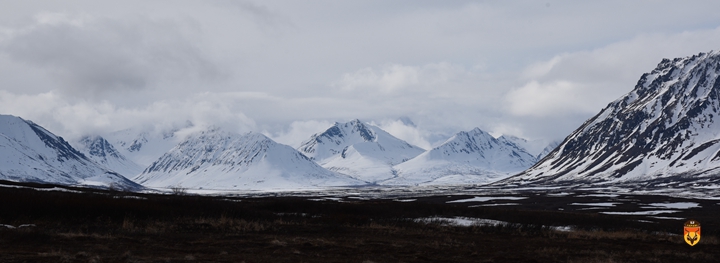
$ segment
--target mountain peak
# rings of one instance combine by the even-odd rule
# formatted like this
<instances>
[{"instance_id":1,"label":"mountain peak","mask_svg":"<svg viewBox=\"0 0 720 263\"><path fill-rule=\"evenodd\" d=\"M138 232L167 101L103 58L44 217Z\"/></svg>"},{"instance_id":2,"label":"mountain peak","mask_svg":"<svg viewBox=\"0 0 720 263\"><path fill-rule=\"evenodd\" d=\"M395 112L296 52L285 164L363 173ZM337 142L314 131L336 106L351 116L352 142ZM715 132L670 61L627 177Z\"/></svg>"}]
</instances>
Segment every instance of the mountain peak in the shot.
<instances>
[{"instance_id":1,"label":"mountain peak","mask_svg":"<svg viewBox=\"0 0 720 263\"><path fill-rule=\"evenodd\" d=\"M362 138L366 141L374 141L376 138L374 133L371 128L370 130L367 125L359 120L360 119L356 119L350 122L348 124L354 128L350 131L353 132L357 132L360 136Z\"/></svg>"},{"instance_id":2,"label":"mountain peak","mask_svg":"<svg viewBox=\"0 0 720 263\"><path fill-rule=\"evenodd\" d=\"M451 153L463 153L470 154L477 153L482 156L472 158L485 158L484 153L498 149L507 149L509 153L509 156L521 156L525 165L534 162L533 158L526 156L527 155L532 156L521 147L515 144L505 144L488 133L478 128L475 128L468 132L463 131L459 132L454 136L449 139L443 144L430 151L442 151L447 155Z\"/></svg>"},{"instance_id":3,"label":"mountain peak","mask_svg":"<svg viewBox=\"0 0 720 263\"><path fill-rule=\"evenodd\" d=\"M15 116L0 115L0 178L13 181L23 181L107 187L118 187L126 189L136 189L141 187L113 171L99 165L77 150L61 137L57 136L44 128L34 123Z\"/></svg>"},{"instance_id":4,"label":"mountain peak","mask_svg":"<svg viewBox=\"0 0 720 263\"><path fill-rule=\"evenodd\" d=\"M506 177L512 173L521 171L531 166L535 162L536 158L515 144L501 142L493 137L488 133L478 128L467 131L461 131L440 145L408 161L395 166L399 176L385 182L389 184L441 184L450 182L475 183L488 183Z\"/></svg>"},{"instance_id":5,"label":"mountain peak","mask_svg":"<svg viewBox=\"0 0 720 263\"><path fill-rule=\"evenodd\" d=\"M477 127L476 127L468 132L459 132L462 133L471 134L474 136L482 136L487 138L491 138L495 139L492 135L485 131Z\"/></svg>"},{"instance_id":6,"label":"mountain peak","mask_svg":"<svg viewBox=\"0 0 720 263\"><path fill-rule=\"evenodd\" d=\"M183 141L152 164L141 174L135 180L154 187L164 187L179 186L195 188L216 189L254 189L277 188L305 188L323 185L332 186L360 184L360 182L334 173L324 169L293 148L275 142L263 134L252 132L241 134L225 131L221 129L211 129L190 135Z\"/></svg>"},{"instance_id":7,"label":"mountain peak","mask_svg":"<svg viewBox=\"0 0 720 263\"><path fill-rule=\"evenodd\" d=\"M54 134L37 124L31 121L16 116L8 115L0 115L0 133L5 135L20 142L26 142L29 140L33 141L37 138L43 143L45 147L56 150L58 153L57 158L59 161L72 160L77 160L88 161L87 157L74 148L66 141L61 137ZM34 149L40 145L33 145Z\"/></svg>"},{"instance_id":8,"label":"mountain peak","mask_svg":"<svg viewBox=\"0 0 720 263\"><path fill-rule=\"evenodd\" d=\"M663 59L653 71L643 74L633 90L610 104L576 130L542 161L520 175L509 180L522 182L539 181L547 182L566 181L602 182L621 181L657 180L679 174L700 174L720 167L720 126L715 118L720 114L720 52L708 52L683 58Z\"/></svg>"},{"instance_id":9,"label":"mountain peak","mask_svg":"<svg viewBox=\"0 0 720 263\"><path fill-rule=\"evenodd\" d=\"M507 144L512 144L518 147L523 149L529 153L533 155L539 160L546 156L548 153L558 146L559 142L542 139L533 139L531 140L511 135L506 134L496 138L501 142Z\"/></svg>"},{"instance_id":10,"label":"mountain peak","mask_svg":"<svg viewBox=\"0 0 720 263\"><path fill-rule=\"evenodd\" d=\"M477 127L469 131L462 131L458 132L453 136L447 140L443 145L447 144L454 141L457 142L462 142L466 146L467 150L472 150L475 145L486 145L490 144L497 143L497 139L488 133ZM434 148L441 147L439 146Z\"/></svg>"},{"instance_id":11,"label":"mountain peak","mask_svg":"<svg viewBox=\"0 0 720 263\"><path fill-rule=\"evenodd\" d=\"M415 123L408 117L406 116L404 116L397 119L399 121L403 124L407 126L413 127L417 127Z\"/></svg>"},{"instance_id":12,"label":"mountain peak","mask_svg":"<svg viewBox=\"0 0 720 263\"><path fill-rule=\"evenodd\" d=\"M86 146L88 150L87 152L89 155L104 158L110 157L119 158L119 154L112 145L101 136L83 136L79 141L82 145Z\"/></svg>"},{"instance_id":13,"label":"mountain peak","mask_svg":"<svg viewBox=\"0 0 720 263\"><path fill-rule=\"evenodd\" d=\"M479 134L482 133L486 133L483 130L478 127L476 127L469 132Z\"/></svg>"},{"instance_id":14,"label":"mountain peak","mask_svg":"<svg viewBox=\"0 0 720 263\"><path fill-rule=\"evenodd\" d=\"M135 163L129 160L117 150L114 146L101 136L95 135L89 135L81 137L77 144L77 149L90 159L110 170L117 172L125 176L134 177L142 171L141 167Z\"/></svg>"},{"instance_id":15,"label":"mountain peak","mask_svg":"<svg viewBox=\"0 0 720 263\"><path fill-rule=\"evenodd\" d=\"M392 165L406 161L422 153L424 150L397 138L377 127L360 121L356 119L346 123L337 123L325 131L314 135L308 140L302 143L298 150L327 169L351 175L369 181L374 181L392 176Z\"/></svg>"},{"instance_id":16,"label":"mountain peak","mask_svg":"<svg viewBox=\"0 0 720 263\"><path fill-rule=\"evenodd\" d=\"M162 130L151 130L141 127L135 127L113 132L104 136L116 149L119 152L126 158L139 165L144 167L149 165L154 161L176 145L180 139L176 134L181 129L193 127L191 122L186 122L184 127L180 125Z\"/></svg>"}]
</instances>

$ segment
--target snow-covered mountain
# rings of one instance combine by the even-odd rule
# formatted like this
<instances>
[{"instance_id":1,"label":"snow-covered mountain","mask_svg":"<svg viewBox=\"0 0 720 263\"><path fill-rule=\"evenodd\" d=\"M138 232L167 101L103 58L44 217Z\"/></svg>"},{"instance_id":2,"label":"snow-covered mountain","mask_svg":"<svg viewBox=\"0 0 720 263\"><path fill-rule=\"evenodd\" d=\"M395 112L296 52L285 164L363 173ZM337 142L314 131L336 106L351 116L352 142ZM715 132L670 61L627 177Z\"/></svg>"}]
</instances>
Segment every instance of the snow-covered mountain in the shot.
<instances>
[{"instance_id":1,"label":"snow-covered mountain","mask_svg":"<svg viewBox=\"0 0 720 263\"><path fill-rule=\"evenodd\" d=\"M111 133L104 136L115 148L118 152L126 158L142 167L147 167L168 151L177 145L181 139L175 134L182 129L192 127L192 123L187 122L185 126L170 128L166 130L160 131L145 130L138 128L131 128Z\"/></svg>"},{"instance_id":2,"label":"snow-covered mountain","mask_svg":"<svg viewBox=\"0 0 720 263\"><path fill-rule=\"evenodd\" d=\"M408 161L394 166L398 176L383 182L383 184L398 185L441 184L486 183L498 180L526 169L535 163L536 158L515 144L494 137L478 128L476 128L468 132L459 132L441 145L423 153Z\"/></svg>"},{"instance_id":3,"label":"snow-covered mountain","mask_svg":"<svg viewBox=\"0 0 720 263\"><path fill-rule=\"evenodd\" d=\"M76 144L76 148L87 157L97 163L102 165L110 170L117 172L126 177L131 178L137 176L144 169L137 164L129 160L123 155L115 149L116 148L101 136L83 136Z\"/></svg>"},{"instance_id":4,"label":"snow-covered mountain","mask_svg":"<svg viewBox=\"0 0 720 263\"><path fill-rule=\"evenodd\" d=\"M539 153L536 156L537 160L539 161L541 160L550 153L556 148L560 145L561 141L553 141L548 145Z\"/></svg>"},{"instance_id":5,"label":"snow-covered mountain","mask_svg":"<svg viewBox=\"0 0 720 263\"><path fill-rule=\"evenodd\" d=\"M13 181L50 183L120 188L125 189L140 189L141 187L117 173L107 169L91 160L71 146L61 137L57 136L36 124L18 117L6 115L0 115L0 179Z\"/></svg>"},{"instance_id":6,"label":"snow-covered mountain","mask_svg":"<svg viewBox=\"0 0 720 263\"><path fill-rule=\"evenodd\" d=\"M329 170L339 172L367 182L377 182L396 176L392 166L411 159L425 151L421 148L417 147L395 137L375 126L363 123L357 119L346 123L336 123L324 132L314 135L308 140L302 143L298 150L308 157Z\"/></svg>"},{"instance_id":7,"label":"snow-covered mountain","mask_svg":"<svg viewBox=\"0 0 720 263\"><path fill-rule=\"evenodd\" d=\"M576 130L542 161L520 174L501 183L544 183L548 184L567 183L618 184L627 183L666 187L690 181L694 184L701 185L707 182L718 182L720 177L716 176L720 170L720 125L717 119L720 115L720 52L715 51L683 58L663 59L652 72L643 74L633 90L610 104Z\"/></svg>"},{"instance_id":8,"label":"snow-covered mountain","mask_svg":"<svg viewBox=\"0 0 720 263\"><path fill-rule=\"evenodd\" d=\"M541 159L556 147L558 146L560 142L544 140L542 139L529 140L510 135L503 135L497 138L500 141L507 144L513 144L519 148L523 149L527 152L536 157L537 160Z\"/></svg>"},{"instance_id":9,"label":"snow-covered mountain","mask_svg":"<svg viewBox=\"0 0 720 263\"><path fill-rule=\"evenodd\" d=\"M290 146L279 144L259 133L238 134L222 131L216 127L190 136L150 165L134 180L146 186L162 188L174 187L231 190L239 189L248 190L293 189L357 185L365 183L336 173L326 170Z\"/></svg>"}]
</instances>

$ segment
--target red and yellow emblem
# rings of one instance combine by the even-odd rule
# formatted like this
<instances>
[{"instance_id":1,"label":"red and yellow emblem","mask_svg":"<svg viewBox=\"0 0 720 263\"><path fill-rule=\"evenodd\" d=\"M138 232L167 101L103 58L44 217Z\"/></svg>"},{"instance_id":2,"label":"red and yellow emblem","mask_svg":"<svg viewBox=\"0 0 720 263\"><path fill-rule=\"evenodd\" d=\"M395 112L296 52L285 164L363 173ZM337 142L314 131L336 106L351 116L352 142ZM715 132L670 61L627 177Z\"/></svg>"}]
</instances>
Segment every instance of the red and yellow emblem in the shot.
<instances>
[{"instance_id":1,"label":"red and yellow emblem","mask_svg":"<svg viewBox=\"0 0 720 263\"><path fill-rule=\"evenodd\" d=\"M683 235L685 242L691 246L693 246L697 244L700 240L701 234L701 230L700 224L698 221L694 220L689 220L685 222L684 227L684 235Z\"/></svg>"}]
</instances>

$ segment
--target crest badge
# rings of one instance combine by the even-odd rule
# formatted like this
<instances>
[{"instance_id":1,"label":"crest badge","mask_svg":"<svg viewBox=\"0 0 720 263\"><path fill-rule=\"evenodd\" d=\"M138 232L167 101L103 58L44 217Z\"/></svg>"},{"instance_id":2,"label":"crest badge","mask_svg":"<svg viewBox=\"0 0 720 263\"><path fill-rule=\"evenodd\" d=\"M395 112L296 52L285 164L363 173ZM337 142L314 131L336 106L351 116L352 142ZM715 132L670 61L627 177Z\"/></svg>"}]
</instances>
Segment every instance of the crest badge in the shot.
<instances>
[{"instance_id":1,"label":"crest badge","mask_svg":"<svg viewBox=\"0 0 720 263\"><path fill-rule=\"evenodd\" d=\"M700 240L701 234L701 230L700 224L698 221L694 220L690 220L686 221L684 225L684 232L683 236L686 243L692 246L696 245Z\"/></svg>"}]
</instances>

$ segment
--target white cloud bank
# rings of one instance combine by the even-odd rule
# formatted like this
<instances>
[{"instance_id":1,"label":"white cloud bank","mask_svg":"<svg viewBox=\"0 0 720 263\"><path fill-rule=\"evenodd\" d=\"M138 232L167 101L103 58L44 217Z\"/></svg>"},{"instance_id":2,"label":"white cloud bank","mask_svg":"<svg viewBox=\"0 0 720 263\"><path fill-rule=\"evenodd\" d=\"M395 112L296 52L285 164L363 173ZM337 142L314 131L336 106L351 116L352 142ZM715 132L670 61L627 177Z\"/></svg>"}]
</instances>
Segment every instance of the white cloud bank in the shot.
<instances>
[{"instance_id":1,"label":"white cloud bank","mask_svg":"<svg viewBox=\"0 0 720 263\"><path fill-rule=\"evenodd\" d=\"M0 112L18 116L38 123L55 133L73 139L90 134L102 134L112 132L131 127L138 127L143 130L160 132L182 126L188 121L192 122L197 128L216 126L239 132L245 132L257 129L256 122L235 109L235 101L225 100L199 95L183 100L158 101L144 107L133 108L121 107L114 105L108 101L94 102L83 101L69 104L67 97L51 92L35 95L23 95L13 94L6 91L0 91Z\"/></svg>"},{"instance_id":2,"label":"white cloud bank","mask_svg":"<svg viewBox=\"0 0 720 263\"><path fill-rule=\"evenodd\" d=\"M339 2L253 1L123 1L98 3L90 0L62 1L31 0L5 3L0 11L0 114L13 114L35 121L62 136L72 137L91 132L107 132L135 126L155 128L191 121L199 125L222 125L238 131L258 130L292 146L335 123L356 119L374 122L400 138L425 148L456 132L479 127L496 135L508 133L533 139L559 140L611 101L631 90L642 73L650 71L663 58L681 57L720 48L720 17L716 16L720 1L550 1L479 2L475 1L432 2L403 0L391 6L382 1ZM395 120L405 116L417 123L417 128Z\"/></svg>"},{"instance_id":3,"label":"white cloud bank","mask_svg":"<svg viewBox=\"0 0 720 263\"><path fill-rule=\"evenodd\" d=\"M288 145L294 148L298 148L301 144L303 142L309 139L312 135L323 132L332 126L335 123L328 121L307 120L309 121L293 121L286 129L273 133L268 131L262 132L277 142Z\"/></svg>"},{"instance_id":4,"label":"white cloud bank","mask_svg":"<svg viewBox=\"0 0 720 263\"><path fill-rule=\"evenodd\" d=\"M546 61L539 62L529 66L524 70L522 77L527 81L521 86L510 90L505 97L510 113L517 116L548 117L556 115L563 116L579 113L590 115L597 113L605 105L632 90L642 74L650 71L664 58L682 57L720 49L720 26L719 28L690 31L674 34L656 34L642 35L592 50L560 54Z\"/></svg>"},{"instance_id":5,"label":"white cloud bank","mask_svg":"<svg viewBox=\"0 0 720 263\"><path fill-rule=\"evenodd\" d=\"M76 97L97 98L101 95L116 96L138 91L151 87L156 88L163 84L171 86L179 83L197 81L211 81L222 76L221 72L209 57L192 42L192 38L199 38L199 33L193 31L191 26L185 25L180 21L155 20L139 17L132 17L121 20L108 18L87 16L71 16L65 13L43 13L34 16L34 22L8 31L0 44L0 52L7 57L3 62L30 65L35 76L51 80L46 83L47 87ZM167 87L163 91L172 90Z\"/></svg>"}]
</instances>

